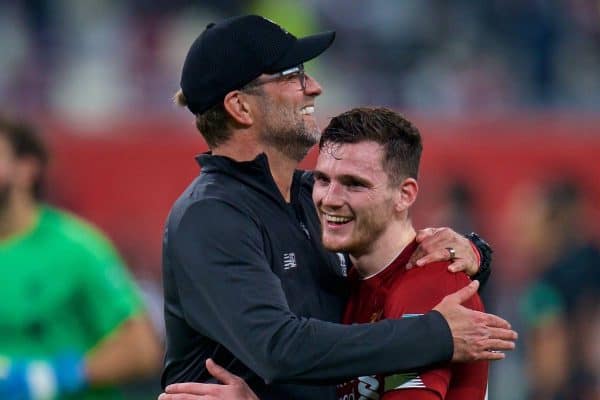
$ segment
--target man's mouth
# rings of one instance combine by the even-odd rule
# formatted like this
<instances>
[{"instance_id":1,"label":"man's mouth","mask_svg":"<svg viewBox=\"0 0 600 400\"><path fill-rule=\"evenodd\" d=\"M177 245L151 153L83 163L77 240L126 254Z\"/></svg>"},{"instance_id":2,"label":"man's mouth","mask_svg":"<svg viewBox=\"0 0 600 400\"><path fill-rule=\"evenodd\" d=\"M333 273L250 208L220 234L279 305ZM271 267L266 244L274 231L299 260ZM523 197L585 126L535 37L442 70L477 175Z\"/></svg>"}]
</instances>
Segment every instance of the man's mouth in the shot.
<instances>
[{"instance_id":1,"label":"man's mouth","mask_svg":"<svg viewBox=\"0 0 600 400\"><path fill-rule=\"evenodd\" d=\"M353 218L345 216L341 216L324 213L323 214L324 218L326 222L338 225L341 225L350 222Z\"/></svg>"},{"instance_id":2,"label":"man's mouth","mask_svg":"<svg viewBox=\"0 0 600 400\"><path fill-rule=\"evenodd\" d=\"M312 115L314 112L314 106L304 106L300 111L302 115Z\"/></svg>"}]
</instances>

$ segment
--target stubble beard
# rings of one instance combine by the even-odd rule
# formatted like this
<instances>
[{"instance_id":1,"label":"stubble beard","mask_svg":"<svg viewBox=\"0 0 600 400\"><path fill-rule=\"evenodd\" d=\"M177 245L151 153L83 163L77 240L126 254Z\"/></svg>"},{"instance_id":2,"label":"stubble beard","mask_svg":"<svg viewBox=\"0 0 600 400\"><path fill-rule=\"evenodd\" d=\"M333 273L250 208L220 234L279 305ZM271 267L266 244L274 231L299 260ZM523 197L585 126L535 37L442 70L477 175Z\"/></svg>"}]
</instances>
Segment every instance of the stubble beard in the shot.
<instances>
[{"instance_id":1,"label":"stubble beard","mask_svg":"<svg viewBox=\"0 0 600 400\"><path fill-rule=\"evenodd\" d=\"M390 220L390 216L379 212L379 207L374 208L372 212L363 215L354 220L355 226L349 241L338 245L328 245L324 240L323 230L322 233L322 240L325 248L330 251L337 252L345 252L356 258L371 252L375 243L384 233ZM383 210L390 206L391 200L388 200L380 206Z\"/></svg>"},{"instance_id":2,"label":"stubble beard","mask_svg":"<svg viewBox=\"0 0 600 400\"><path fill-rule=\"evenodd\" d=\"M320 135L318 126L308 127L301 114L295 114L291 107L279 106L265 97L263 103L263 109L266 121L265 128L261 133L260 139L264 144L272 147L294 161L299 162L303 159L311 148L318 142Z\"/></svg>"}]
</instances>

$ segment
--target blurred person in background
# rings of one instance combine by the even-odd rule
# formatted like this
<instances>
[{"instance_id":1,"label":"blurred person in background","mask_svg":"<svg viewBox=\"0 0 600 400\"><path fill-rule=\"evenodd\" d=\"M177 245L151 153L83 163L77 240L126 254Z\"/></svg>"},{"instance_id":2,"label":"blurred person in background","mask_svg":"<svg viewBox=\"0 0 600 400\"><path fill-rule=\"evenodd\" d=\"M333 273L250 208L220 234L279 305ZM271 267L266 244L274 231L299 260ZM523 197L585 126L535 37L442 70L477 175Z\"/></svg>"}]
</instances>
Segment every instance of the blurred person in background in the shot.
<instances>
[{"instance_id":1,"label":"blurred person in background","mask_svg":"<svg viewBox=\"0 0 600 400\"><path fill-rule=\"evenodd\" d=\"M3 285L0 307L0 398L25 400L46 399L120 399L115 386L135 378L155 373L160 365L160 345L145 311L138 289L112 244L93 226L66 212L42 203L42 186L49 157L46 147L33 128L24 123L0 116L0 273Z\"/></svg>"},{"instance_id":2,"label":"blurred person in background","mask_svg":"<svg viewBox=\"0 0 600 400\"><path fill-rule=\"evenodd\" d=\"M476 198L471 187L466 179L459 177L450 176L444 177L444 181L441 185L441 191L435 198L435 203L424 209L426 222L433 221L443 226L451 226L458 231L463 232L480 231L481 227L476 215L475 210ZM423 205L419 204L420 208L423 209Z\"/></svg>"},{"instance_id":3,"label":"blurred person in background","mask_svg":"<svg viewBox=\"0 0 600 400\"><path fill-rule=\"evenodd\" d=\"M209 357L246 381L262 399L336 398L334 386L309 386L362 375L411 369L437 362L501 359L505 356L490 350L512 349L516 335L501 318L466 309L450 298L440 303L433 312L408 320L387 320L369 324L346 326L325 321L340 321L347 294L345 271L350 262L343 253L327 253L320 242L320 226L311 197L312 175L295 169L311 147L317 143L320 135L314 116L316 98L323 91L317 81L303 72L303 63L318 56L333 43L333 31L299 39L267 19L252 14L209 24L190 48L183 67L178 103L188 107L195 116L197 126L212 151L197 158L203 171L174 204L165 227L163 268L167 346L162 382L163 386L176 382L212 380L205 364ZM479 270L478 254L469 240L447 228L418 234L421 244L412 257L425 263L447 259L454 252L452 268L467 269L472 275ZM470 287L461 292L474 293Z\"/></svg>"},{"instance_id":4,"label":"blurred person in background","mask_svg":"<svg viewBox=\"0 0 600 400\"><path fill-rule=\"evenodd\" d=\"M542 235L540 243L547 255L533 282L523 296L521 306L522 315L527 328L526 365L529 378L529 400L567 400L600 399L600 268L600 248L585 233L582 208L583 204L581 190L571 179L547 186L543 192L539 207L538 230Z\"/></svg>"}]
</instances>

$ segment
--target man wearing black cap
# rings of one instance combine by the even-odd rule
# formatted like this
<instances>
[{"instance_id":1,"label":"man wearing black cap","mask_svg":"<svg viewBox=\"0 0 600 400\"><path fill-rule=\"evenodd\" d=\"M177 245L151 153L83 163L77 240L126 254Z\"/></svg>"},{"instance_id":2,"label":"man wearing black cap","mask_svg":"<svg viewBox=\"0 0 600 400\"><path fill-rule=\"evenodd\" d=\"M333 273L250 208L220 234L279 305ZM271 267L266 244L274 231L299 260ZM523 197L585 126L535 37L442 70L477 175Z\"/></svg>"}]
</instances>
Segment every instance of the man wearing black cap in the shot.
<instances>
[{"instance_id":1,"label":"man wearing black cap","mask_svg":"<svg viewBox=\"0 0 600 400\"><path fill-rule=\"evenodd\" d=\"M334 399L335 391L331 383L349 377L416 368L452 359L456 361L502 359L504 354L491 351L512 349L515 334L504 319L463 308L459 303L476 291L472 285L443 300L430 314L407 320L388 320L371 324L346 326L326 321L339 321L347 295L344 276L349 261L345 255L326 252L320 242L320 226L311 198L312 174L296 170L299 161L318 140L320 134L313 115L315 99L322 91L318 83L304 72L302 64L323 52L335 40L333 31L299 39L260 16L242 16L211 24L194 42L185 60L177 101L195 114L197 126L212 151L197 158L203 170L175 203L165 229L163 266L167 349L161 385L189 381L213 381L204 364L208 357L245 380L261 399ZM427 238L432 249L422 261L457 259L454 267L477 269L476 255L468 240L447 229Z\"/></svg>"}]
</instances>

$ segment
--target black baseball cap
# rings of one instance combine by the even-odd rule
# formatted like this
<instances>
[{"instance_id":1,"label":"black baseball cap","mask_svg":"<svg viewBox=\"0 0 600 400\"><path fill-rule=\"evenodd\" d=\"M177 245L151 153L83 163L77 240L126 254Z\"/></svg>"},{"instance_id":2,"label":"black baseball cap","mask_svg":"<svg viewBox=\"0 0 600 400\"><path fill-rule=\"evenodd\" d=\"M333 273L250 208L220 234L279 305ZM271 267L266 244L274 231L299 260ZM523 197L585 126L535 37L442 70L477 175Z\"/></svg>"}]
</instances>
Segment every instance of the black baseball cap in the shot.
<instances>
[{"instance_id":1,"label":"black baseball cap","mask_svg":"<svg viewBox=\"0 0 600 400\"><path fill-rule=\"evenodd\" d=\"M188 52L183 66L180 84L190 110L195 114L202 113L221 101L228 92L242 87L264 73L271 74L293 67L316 57L331 45L335 37L335 31L329 31L301 38L297 38L272 21L257 15L246 15L229 18L216 23L210 23L193 43Z\"/></svg>"}]
</instances>

